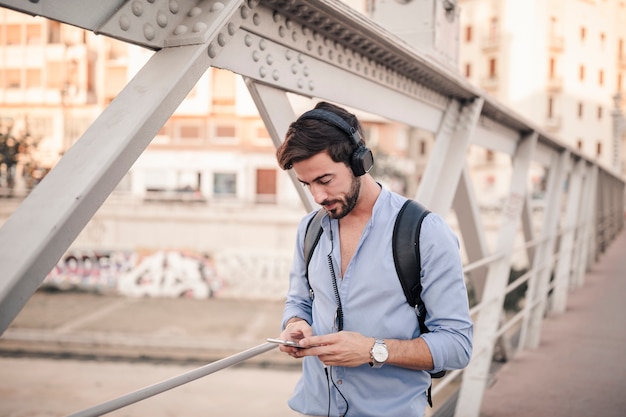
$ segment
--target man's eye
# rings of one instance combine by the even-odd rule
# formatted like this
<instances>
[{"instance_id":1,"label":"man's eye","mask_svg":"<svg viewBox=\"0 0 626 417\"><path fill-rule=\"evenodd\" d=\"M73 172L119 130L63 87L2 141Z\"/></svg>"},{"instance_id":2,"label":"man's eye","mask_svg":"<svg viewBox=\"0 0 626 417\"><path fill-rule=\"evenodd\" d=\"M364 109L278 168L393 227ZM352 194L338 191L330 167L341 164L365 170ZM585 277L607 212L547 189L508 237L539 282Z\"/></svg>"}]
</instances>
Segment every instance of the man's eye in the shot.
<instances>
[{"instance_id":1,"label":"man's eye","mask_svg":"<svg viewBox=\"0 0 626 417\"><path fill-rule=\"evenodd\" d=\"M326 185L329 184L332 180L333 179L329 179L325 180L321 180L318 182L322 185Z\"/></svg>"}]
</instances>

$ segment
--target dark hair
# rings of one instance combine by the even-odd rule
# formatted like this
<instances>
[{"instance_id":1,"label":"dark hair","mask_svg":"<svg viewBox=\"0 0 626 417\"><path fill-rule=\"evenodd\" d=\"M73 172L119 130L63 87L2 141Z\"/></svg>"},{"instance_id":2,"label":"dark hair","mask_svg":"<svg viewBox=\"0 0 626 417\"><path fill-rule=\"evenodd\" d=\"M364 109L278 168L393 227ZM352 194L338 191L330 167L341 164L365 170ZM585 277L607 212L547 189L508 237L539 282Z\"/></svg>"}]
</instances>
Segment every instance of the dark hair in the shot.
<instances>
[{"instance_id":1,"label":"dark hair","mask_svg":"<svg viewBox=\"0 0 626 417\"><path fill-rule=\"evenodd\" d=\"M284 142L277 150L276 155L279 166L284 170L292 168L293 164L307 159L321 152L326 151L334 162L344 162L349 168L351 164L351 157L358 144L345 132L327 121L309 118L299 119L289 126ZM325 102L319 102L314 108L332 112L344 120L350 126L356 129L363 139L363 133L361 125L355 115L338 106ZM364 139L360 142L364 145Z\"/></svg>"}]
</instances>

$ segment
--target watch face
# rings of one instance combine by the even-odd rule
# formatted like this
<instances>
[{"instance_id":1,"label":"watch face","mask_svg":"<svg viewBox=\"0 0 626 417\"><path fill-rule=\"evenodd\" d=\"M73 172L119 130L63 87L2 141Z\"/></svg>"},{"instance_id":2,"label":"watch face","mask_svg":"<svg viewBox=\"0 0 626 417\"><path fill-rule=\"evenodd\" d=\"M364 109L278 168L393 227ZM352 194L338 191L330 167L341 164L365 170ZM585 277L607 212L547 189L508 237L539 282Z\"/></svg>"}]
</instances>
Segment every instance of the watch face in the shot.
<instances>
[{"instance_id":1,"label":"watch face","mask_svg":"<svg viewBox=\"0 0 626 417\"><path fill-rule=\"evenodd\" d=\"M372 355L375 361L378 362L384 362L387 360L388 356L388 352L385 346L380 344L376 344L375 346L374 344L372 351Z\"/></svg>"}]
</instances>

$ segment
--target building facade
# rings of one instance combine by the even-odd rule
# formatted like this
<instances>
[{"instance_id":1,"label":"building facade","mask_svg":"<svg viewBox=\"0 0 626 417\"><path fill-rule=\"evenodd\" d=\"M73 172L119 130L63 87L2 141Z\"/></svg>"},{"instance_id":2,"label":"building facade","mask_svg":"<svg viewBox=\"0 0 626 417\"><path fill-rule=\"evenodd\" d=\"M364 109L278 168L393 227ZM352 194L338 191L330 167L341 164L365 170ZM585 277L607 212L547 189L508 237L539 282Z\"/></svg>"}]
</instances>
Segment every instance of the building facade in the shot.
<instances>
[{"instance_id":1,"label":"building facade","mask_svg":"<svg viewBox=\"0 0 626 417\"><path fill-rule=\"evenodd\" d=\"M626 105L626 2L622 0L556 0L534 1L506 0L460 0L460 44L459 69L470 81L545 130L553 133L567 144L617 172L625 173L624 144L624 129L614 129L615 112L620 117Z\"/></svg>"}]
</instances>

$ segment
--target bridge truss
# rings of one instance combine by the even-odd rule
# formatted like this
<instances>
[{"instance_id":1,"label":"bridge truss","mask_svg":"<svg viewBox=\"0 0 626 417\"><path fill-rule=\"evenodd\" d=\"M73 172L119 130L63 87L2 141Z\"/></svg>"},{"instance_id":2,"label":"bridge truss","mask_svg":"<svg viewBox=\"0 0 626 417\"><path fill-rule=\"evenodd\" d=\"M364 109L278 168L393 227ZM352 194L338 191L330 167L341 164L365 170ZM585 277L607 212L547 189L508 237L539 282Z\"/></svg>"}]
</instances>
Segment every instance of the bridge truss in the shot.
<instances>
[{"instance_id":1,"label":"bridge truss","mask_svg":"<svg viewBox=\"0 0 626 417\"><path fill-rule=\"evenodd\" d=\"M471 364L463 371L453 372L435 385L435 395L447 386L459 387L455 416L477 417L490 376L493 355L498 346L511 343L510 331L515 327L517 348L538 348L542 321L547 312L564 312L570 288L582 286L586 270L623 227L624 180L471 85L456 72L413 49L360 14L335 0L294 1L290 0L0 0L0 6L59 21L153 50L153 56L0 229L0 332L5 330L60 258L207 69L211 66L228 69L242 76L276 146L280 144L290 122L297 118L288 94L327 100L434 133L435 144L415 198L444 217L454 210L467 258L465 273L477 299L472 308L475 325L475 348ZM512 162L512 175L494 248L488 245L467 160L470 145L509 155ZM548 172L546 195L541 216L537 216L527 185L532 165L542 166ZM521 285L527 285L523 307L514 317L505 318L503 306L506 295ZM520 234L522 248L529 260L529 270L514 282L508 280ZM310 197L298 186L306 209L314 208Z\"/></svg>"}]
</instances>

